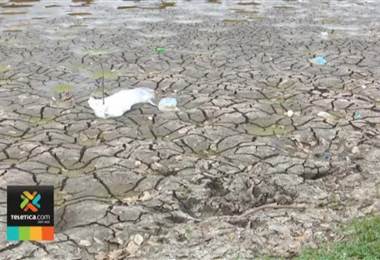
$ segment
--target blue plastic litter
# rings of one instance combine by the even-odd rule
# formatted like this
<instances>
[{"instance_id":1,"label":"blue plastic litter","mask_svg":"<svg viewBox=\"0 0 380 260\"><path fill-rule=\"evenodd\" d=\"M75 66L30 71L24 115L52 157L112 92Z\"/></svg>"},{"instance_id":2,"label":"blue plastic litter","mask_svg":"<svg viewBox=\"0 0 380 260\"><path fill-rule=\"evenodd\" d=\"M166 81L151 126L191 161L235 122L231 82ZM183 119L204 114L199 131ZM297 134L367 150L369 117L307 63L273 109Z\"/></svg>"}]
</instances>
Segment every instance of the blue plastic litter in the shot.
<instances>
[{"instance_id":1,"label":"blue plastic litter","mask_svg":"<svg viewBox=\"0 0 380 260\"><path fill-rule=\"evenodd\" d=\"M357 111L354 113L354 119L357 120L361 119L361 113Z\"/></svg>"},{"instance_id":2,"label":"blue plastic litter","mask_svg":"<svg viewBox=\"0 0 380 260\"><path fill-rule=\"evenodd\" d=\"M309 61L313 62L312 63L320 65L325 65L327 63L326 59L322 56L317 56Z\"/></svg>"},{"instance_id":3,"label":"blue plastic litter","mask_svg":"<svg viewBox=\"0 0 380 260\"><path fill-rule=\"evenodd\" d=\"M173 110L177 110L177 102L176 98L162 98L159 102L158 106L159 110L164 111Z\"/></svg>"},{"instance_id":4,"label":"blue plastic litter","mask_svg":"<svg viewBox=\"0 0 380 260\"><path fill-rule=\"evenodd\" d=\"M323 155L323 159L326 160L330 160L331 158L331 153L327 152L326 151Z\"/></svg>"}]
</instances>

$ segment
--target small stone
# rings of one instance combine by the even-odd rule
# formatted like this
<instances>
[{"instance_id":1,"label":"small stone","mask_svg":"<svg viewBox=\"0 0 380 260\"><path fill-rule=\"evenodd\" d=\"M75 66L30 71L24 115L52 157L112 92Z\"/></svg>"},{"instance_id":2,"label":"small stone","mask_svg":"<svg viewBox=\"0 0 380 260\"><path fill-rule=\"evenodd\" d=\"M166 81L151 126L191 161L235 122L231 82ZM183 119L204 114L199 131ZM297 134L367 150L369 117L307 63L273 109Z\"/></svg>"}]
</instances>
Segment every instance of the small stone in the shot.
<instances>
[{"instance_id":1,"label":"small stone","mask_svg":"<svg viewBox=\"0 0 380 260\"><path fill-rule=\"evenodd\" d=\"M95 260L102 260L107 259L107 256L105 252L100 252L95 256Z\"/></svg>"},{"instance_id":2,"label":"small stone","mask_svg":"<svg viewBox=\"0 0 380 260\"><path fill-rule=\"evenodd\" d=\"M364 89L366 89L368 87L365 85L360 86Z\"/></svg>"},{"instance_id":3,"label":"small stone","mask_svg":"<svg viewBox=\"0 0 380 260\"><path fill-rule=\"evenodd\" d=\"M80 240L79 243L79 245L87 247L91 246L91 242L87 240Z\"/></svg>"},{"instance_id":4,"label":"small stone","mask_svg":"<svg viewBox=\"0 0 380 260\"><path fill-rule=\"evenodd\" d=\"M144 191L142 195L139 199L139 200L144 201L149 200L153 197L152 196L148 191Z\"/></svg>"},{"instance_id":5,"label":"small stone","mask_svg":"<svg viewBox=\"0 0 380 260\"><path fill-rule=\"evenodd\" d=\"M138 160L135 161L135 166L140 166L142 163Z\"/></svg>"},{"instance_id":6,"label":"small stone","mask_svg":"<svg viewBox=\"0 0 380 260\"><path fill-rule=\"evenodd\" d=\"M128 255L133 255L139 248L139 247L135 242L131 241L130 241L127 246L125 250L128 251L126 252L130 254Z\"/></svg>"},{"instance_id":7,"label":"small stone","mask_svg":"<svg viewBox=\"0 0 380 260\"><path fill-rule=\"evenodd\" d=\"M188 132L189 130L189 128L188 127L184 127L178 130L179 135L180 134L184 134Z\"/></svg>"},{"instance_id":8,"label":"small stone","mask_svg":"<svg viewBox=\"0 0 380 260\"><path fill-rule=\"evenodd\" d=\"M109 253L108 255L108 259L113 260L120 259L122 255L123 257L124 253L123 249L117 249L119 250L114 250Z\"/></svg>"},{"instance_id":9,"label":"small stone","mask_svg":"<svg viewBox=\"0 0 380 260\"><path fill-rule=\"evenodd\" d=\"M291 110L288 111L284 114L288 116L288 117L292 117L294 114L295 113Z\"/></svg>"},{"instance_id":10,"label":"small stone","mask_svg":"<svg viewBox=\"0 0 380 260\"><path fill-rule=\"evenodd\" d=\"M93 238L95 242L99 244L103 244L103 243L99 238L95 237Z\"/></svg>"},{"instance_id":11,"label":"small stone","mask_svg":"<svg viewBox=\"0 0 380 260\"><path fill-rule=\"evenodd\" d=\"M316 114L320 117L325 118L331 118L332 116L332 115L326 112L322 111L321 111Z\"/></svg>"},{"instance_id":12,"label":"small stone","mask_svg":"<svg viewBox=\"0 0 380 260\"><path fill-rule=\"evenodd\" d=\"M142 244L144 240L143 236L139 234L135 234L135 237L134 235L133 240L137 245L141 245Z\"/></svg>"},{"instance_id":13,"label":"small stone","mask_svg":"<svg viewBox=\"0 0 380 260\"><path fill-rule=\"evenodd\" d=\"M326 122L331 123L332 123L336 122L337 118L333 115L327 112L322 111L317 114L317 115L322 118L326 120Z\"/></svg>"},{"instance_id":14,"label":"small stone","mask_svg":"<svg viewBox=\"0 0 380 260\"><path fill-rule=\"evenodd\" d=\"M356 146L354 146L351 151L353 154L356 154L360 152L360 149Z\"/></svg>"}]
</instances>

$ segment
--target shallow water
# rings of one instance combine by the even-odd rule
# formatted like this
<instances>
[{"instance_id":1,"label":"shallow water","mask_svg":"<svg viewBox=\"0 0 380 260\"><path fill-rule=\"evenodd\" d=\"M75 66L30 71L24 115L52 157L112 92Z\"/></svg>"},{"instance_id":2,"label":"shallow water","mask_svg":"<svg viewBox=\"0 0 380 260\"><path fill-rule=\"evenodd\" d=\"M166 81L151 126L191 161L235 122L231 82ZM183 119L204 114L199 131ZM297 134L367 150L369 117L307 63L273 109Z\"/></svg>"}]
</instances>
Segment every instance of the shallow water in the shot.
<instances>
[{"instance_id":1,"label":"shallow water","mask_svg":"<svg viewBox=\"0 0 380 260\"><path fill-rule=\"evenodd\" d=\"M202 22L201 17L205 17L222 20L229 22L256 20L265 18L276 18L279 12L289 15L289 20L284 24L291 25L294 18L319 19L321 23L325 24L326 29L337 30L357 31L365 29L365 24L374 25L372 19L366 10L370 9L374 16L380 15L379 1L325 1L317 3L311 5L312 1L308 0L291 1L287 0L257 0L253 1L213 0L170 0L166 1L150 0L109 0L105 1L95 0L0 0L0 30L7 31L16 31L25 30L29 26L42 21L67 16L77 17L81 22L81 26L92 28L100 24L109 24L129 21L138 23L143 22L159 22L165 19L170 19L177 23L197 23ZM352 22L361 18L363 27L351 27ZM160 16L160 10L170 13L173 9L177 13L173 16ZM354 18L350 13L351 7L357 12ZM236 18L229 20L231 16Z\"/></svg>"}]
</instances>

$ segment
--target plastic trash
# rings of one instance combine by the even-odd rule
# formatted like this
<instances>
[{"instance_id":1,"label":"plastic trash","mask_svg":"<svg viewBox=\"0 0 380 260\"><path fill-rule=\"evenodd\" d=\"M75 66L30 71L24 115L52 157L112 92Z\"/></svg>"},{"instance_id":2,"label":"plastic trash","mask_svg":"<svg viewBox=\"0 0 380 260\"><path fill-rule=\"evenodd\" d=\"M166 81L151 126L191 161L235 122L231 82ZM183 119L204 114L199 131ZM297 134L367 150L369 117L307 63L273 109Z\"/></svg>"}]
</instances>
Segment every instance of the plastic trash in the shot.
<instances>
[{"instance_id":1,"label":"plastic trash","mask_svg":"<svg viewBox=\"0 0 380 260\"><path fill-rule=\"evenodd\" d=\"M142 88L128 89L122 90L110 96L104 98L104 103L102 97L98 98L91 96L88 101L89 106L93 109L96 116L102 118L118 117L123 115L126 112L130 110L133 105L140 103L149 103L156 106L153 102L154 96L154 90L148 88L140 87Z\"/></svg>"},{"instance_id":2,"label":"plastic trash","mask_svg":"<svg viewBox=\"0 0 380 260\"><path fill-rule=\"evenodd\" d=\"M327 63L326 59L322 56L317 56L312 59L310 59L311 62L315 64L321 65L325 65Z\"/></svg>"},{"instance_id":3,"label":"plastic trash","mask_svg":"<svg viewBox=\"0 0 380 260\"><path fill-rule=\"evenodd\" d=\"M323 155L323 159L326 160L330 160L331 158L331 153L329 152L325 152Z\"/></svg>"},{"instance_id":4,"label":"plastic trash","mask_svg":"<svg viewBox=\"0 0 380 260\"><path fill-rule=\"evenodd\" d=\"M322 39L327 40L329 36L328 32L321 32L320 35Z\"/></svg>"},{"instance_id":5,"label":"plastic trash","mask_svg":"<svg viewBox=\"0 0 380 260\"><path fill-rule=\"evenodd\" d=\"M162 54L166 52L166 49L161 47L158 47L155 49L158 54Z\"/></svg>"},{"instance_id":6,"label":"plastic trash","mask_svg":"<svg viewBox=\"0 0 380 260\"><path fill-rule=\"evenodd\" d=\"M176 98L162 98L159 102L158 107L160 111L174 111L178 110L177 107L177 102Z\"/></svg>"},{"instance_id":7,"label":"plastic trash","mask_svg":"<svg viewBox=\"0 0 380 260\"><path fill-rule=\"evenodd\" d=\"M287 110L289 111L285 112L285 115L289 116L287 117L291 117L295 114L294 113L292 110Z\"/></svg>"},{"instance_id":8,"label":"plastic trash","mask_svg":"<svg viewBox=\"0 0 380 260\"><path fill-rule=\"evenodd\" d=\"M357 111L354 113L354 119L357 120L361 119L361 113Z\"/></svg>"}]
</instances>

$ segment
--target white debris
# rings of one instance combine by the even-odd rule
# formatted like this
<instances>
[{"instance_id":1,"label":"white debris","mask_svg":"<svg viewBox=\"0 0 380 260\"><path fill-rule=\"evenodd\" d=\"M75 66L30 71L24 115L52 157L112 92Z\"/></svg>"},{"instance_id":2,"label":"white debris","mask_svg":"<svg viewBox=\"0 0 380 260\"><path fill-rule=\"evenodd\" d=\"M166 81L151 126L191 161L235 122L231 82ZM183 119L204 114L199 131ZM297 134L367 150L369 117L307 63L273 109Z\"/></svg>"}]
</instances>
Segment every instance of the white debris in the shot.
<instances>
[{"instance_id":1,"label":"white debris","mask_svg":"<svg viewBox=\"0 0 380 260\"><path fill-rule=\"evenodd\" d=\"M327 40L329 36L328 32L321 32L320 35L321 38Z\"/></svg>"},{"instance_id":2,"label":"white debris","mask_svg":"<svg viewBox=\"0 0 380 260\"><path fill-rule=\"evenodd\" d=\"M319 111L317 115L319 115L317 116L327 119L334 117L332 115L326 112L322 111L321 111L320 112Z\"/></svg>"},{"instance_id":3,"label":"white debris","mask_svg":"<svg viewBox=\"0 0 380 260\"><path fill-rule=\"evenodd\" d=\"M322 111L317 114L317 115L325 120L327 121L325 122L331 123L335 123L337 121L337 117L334 115L327 112Z\"/></svg>"},{"instance_id":4,"label":"white debris","mask_svg":"<svg viewBox=\"0 0 380 260\"><path fill-rule=\"evenodd\" d=\"M174 98L162 98L159 102L158 107L160 111L177 111L177 100Z\"/></svg>"},{"instance_id":5,"label":"white debris","mask_svg":"<svg viewBox=\"0 0 380 260\"><path fill-rule=\"evenodd\" d=\"M137 160L135 162L135 166L140 166L142 164L141 161Z\"/></svg>"},{"instance_id":6,"label":"white debris","mask_svg":"<svg viewBox=\"0 0 380 260\"><path fill-rule=\"evenodd\" d=\"M360 152L359 148L356 146L354 146L351 151L353 154L356 154Z\"/></svg>"},{"instance_id":7,"label":"white debris","mask_svg":"<svg viewBox=\"0 0 380 260\"><path fill-rule=\"evenodd\" d=\"M142 244L144 240L143 236L139 234L135 234L133 238L133 240L137 245L141 245Z\"/></svg>"},{"instance_id":8,"label":"white debris","mask_svg":"<svg viewBox=\"0 0 380 260\"><path fill-rule=\"evenodd\" d=\"M89 106L93 109L96 116L102 118L118 117L123 115L126 112L130 110L133 105L140 103L149 103L155 105L153 102L154 94L154 90L148 88L140 87L142 88L128 89L122 90L112 95L105 98L103 103L103 98L95 98L91 96L88 101Z\"/></svg>"},{"instance_id":9,"label":"white debris","mask_svg":"<svg viewBox=\"0 0 380 260\"><path fill-rule=\"evenodd\" d=\"M294 114L295 113L291 110L288 111L284 114L288 116L288 117L292 117Z\"/></svg>"},{"instance_id":10,"label":"white debris","mask_svg":"<svg viewBox=\"0 0 380 260\"><path fill-rule=\"evenodd\" d=\"M91 246L91 242L87 240L80 240L79 243L79 245L87 247Z\"/></svg>"}]
</instances>

